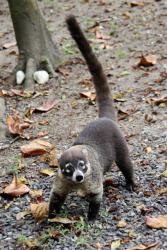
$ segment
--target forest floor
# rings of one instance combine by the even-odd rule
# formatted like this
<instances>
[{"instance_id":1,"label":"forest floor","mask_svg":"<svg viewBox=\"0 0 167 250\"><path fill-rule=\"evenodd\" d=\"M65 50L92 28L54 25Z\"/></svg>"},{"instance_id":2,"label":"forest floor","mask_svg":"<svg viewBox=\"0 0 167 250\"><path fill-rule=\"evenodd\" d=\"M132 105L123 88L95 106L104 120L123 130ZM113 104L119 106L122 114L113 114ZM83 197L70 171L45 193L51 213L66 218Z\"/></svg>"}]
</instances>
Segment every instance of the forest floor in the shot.
<instances>
[{"instance_id":1,"label":"forest floor","mask_svg":"<svg viewBox=\"0 0 167 250\"><path fill-rule=\"evenodd\" d=\"M53 1L45 0L39 2L53 39L65 56L66 63L57 70L57 76L44 85L35 85L36 94L28 98L17 96L5 97L7 108L6 114L14 115L17 111L20 117L24 120L28 110L33 107L39 107L44 101L56 99L57 103L54 108L47 112L39 113L34 113L28 118L32 121L31 128L25 129L23 134L27 139L18 136L14 139L10 138L5 148L0 150L0 194L11 181L13 173L17 173L31 190L42 190L42 196L34 198L29 194L12 199L0 195L0 249L114 249L130 249L136 245L143 244L133 249L167 249L167 229L162 225L157 230L147 225L149 218L167 214L167 103L165 97L167 92L167 1L144 0L137 4L140 1L120 0L60 1ZM86 221L86 217L88 206L87 202L79 197L74 193L70 194L62 210L61 217L80 216L79 220L72 224L51 223L46 220L40 223L36 221L30 213L22 218L18 218L19 213L28 209L31 203L42 201L47 202L54 177L41 174L41 169L46 168L56 172L56 169L42 162L40 157L29 157L24 159L21 155L20 146L27 144L34 138L40 136L42 132L48 134L40 139L48 141L56 146L58 156L71 145L80 131L91 121L97 117L97 107L94 102L82 97L79 93L87 91L93 91L90 74L67 30L65 23L65 16L71 13L75 14L82 26L104 68L109 81L116 107L119 112L119 125L126 137L134 164L136 181L138 185L136 192L130 193L124 187L124 179L115 165L107 175L110 181L106 182L104 190L104 196L99 217L93 225L89 225ZM10 90L11 86L6 81L17 61L18 53L8 7L6 1L0 0L1 7L0 14L0 39L0 69L1 89ZM151 66L137 66L143 53L144 56L151 55L155 55L158 60L151 56ZM21 167L20 161L25 166Z\"/></svg>"}]
</instances>

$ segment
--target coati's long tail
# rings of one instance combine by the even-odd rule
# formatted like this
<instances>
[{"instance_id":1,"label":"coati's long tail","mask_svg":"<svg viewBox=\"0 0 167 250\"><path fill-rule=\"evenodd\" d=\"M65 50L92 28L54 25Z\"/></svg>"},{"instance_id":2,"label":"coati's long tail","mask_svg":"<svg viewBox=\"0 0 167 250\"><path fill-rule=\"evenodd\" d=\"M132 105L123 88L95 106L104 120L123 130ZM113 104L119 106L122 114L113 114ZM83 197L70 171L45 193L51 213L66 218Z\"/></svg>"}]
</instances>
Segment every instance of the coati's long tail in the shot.
<instances>
[{"instance_id":1,"label":"coati's long tail","mask_svg":"<svg viewBox=\"0 0 167 250\"><path fill-rule=\"evenodd\" d=\"M66 18L66 22L71 35L77 44L79 49L84 57L88 66L90 72L93 78L94 85L96 90L96 96L99 108L99 117L107 117L113 119L111 120L116 120L115 110L113 105L113 101L111 95L111 94L108 83L101 64L93 52L79 25L77 21L73 15L71 15Z\"/></svg>"}]
</instances>

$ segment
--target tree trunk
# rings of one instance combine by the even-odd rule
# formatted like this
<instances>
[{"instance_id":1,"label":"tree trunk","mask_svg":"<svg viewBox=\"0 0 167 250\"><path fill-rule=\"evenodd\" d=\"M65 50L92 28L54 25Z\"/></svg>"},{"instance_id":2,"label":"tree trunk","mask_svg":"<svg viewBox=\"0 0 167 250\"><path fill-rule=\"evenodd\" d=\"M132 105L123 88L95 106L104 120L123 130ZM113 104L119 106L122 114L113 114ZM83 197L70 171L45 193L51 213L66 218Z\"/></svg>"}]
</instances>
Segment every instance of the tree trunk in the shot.
<instances>
[{"instance_id":1,"label":"tree trunk","mask_svg":"<svg viewBox=\"0 0 167 250\"><path fill-rule=\"evenodd\" d=\"M15 75L18 70L22 70L25 74L25 80L24 82L25 88L33 88L33 73L38 69L42 69L46 70L49 74L54 75L54 70L56 66L60 63L60 59L58 50L56 46L54 45L49 32L47 28L44 20L36 0L8 0L8 2L12 19L16 37L16 39L19 51L19 60L17 65L13 73L13 81L15 81Z\"/></svg>"}]
</instances>

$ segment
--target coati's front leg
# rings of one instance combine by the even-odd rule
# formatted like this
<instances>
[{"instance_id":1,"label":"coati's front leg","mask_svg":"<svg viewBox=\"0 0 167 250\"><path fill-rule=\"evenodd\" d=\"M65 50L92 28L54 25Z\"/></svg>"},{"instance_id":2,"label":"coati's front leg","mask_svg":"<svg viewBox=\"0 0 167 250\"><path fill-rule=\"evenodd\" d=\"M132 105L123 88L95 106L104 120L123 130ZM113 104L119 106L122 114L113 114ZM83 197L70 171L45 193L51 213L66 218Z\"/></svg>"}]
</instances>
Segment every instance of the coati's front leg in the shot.
<instances>
[{"instance_id":1,"label":"coati's front leg","mask_svg":"<svg viewBox=\"0 0 167 250\"><path fill-rule=\"evenodd\" d=\"M59 213L61 208L65 201L67 195L70 190L68 186L57 176L54 181L53 187L51 191L49 202L49 208L48 217L51 218L55 217L57 213Z\"/></svg>"},{"instance_id":2,"label":"coati's front leg","mask_svg":"<svg viewBox=\"0 0 167 250\"><path fill-rule=\"evenodd\" d=\"M89 205L88 214L87 218L88 216L88 221L94 221L97 217L99 212L101 200L102 200L103 192L103 184L100 189L101 189L98 194L97 192L96 194L94 193L89 194L88 198L89 200Z\"/></svg>"}]
</instances>

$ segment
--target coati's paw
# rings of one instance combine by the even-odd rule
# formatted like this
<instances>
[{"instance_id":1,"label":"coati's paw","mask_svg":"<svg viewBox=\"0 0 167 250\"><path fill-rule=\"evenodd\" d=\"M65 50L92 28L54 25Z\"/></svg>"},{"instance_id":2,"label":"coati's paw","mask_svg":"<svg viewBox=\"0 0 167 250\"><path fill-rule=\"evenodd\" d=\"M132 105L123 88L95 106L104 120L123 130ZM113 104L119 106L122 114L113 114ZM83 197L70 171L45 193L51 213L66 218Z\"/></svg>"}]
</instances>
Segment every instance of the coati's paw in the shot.
<instances>
[{"instance_id":1,"label":"coati's paw","mask_svg":"<svg viewBox=\"0 0 167 250\"><path fill-rule=\"evenodd\" d=\"M133 182L129 183L126 183L126 189L131 192L135 192L135 183Z\"/></svg>"},{"instance_id":2,"label":"coati's paw","mask_svg":"<svg viewBox=\"0 0 167 250\"><path fill-rule=\"evenodd\" d=\"M56 213L53 209L53 211L50 210L48 213L48 218L51 219L55 217L56 217Z\"/></svg>"}]
</instances>

